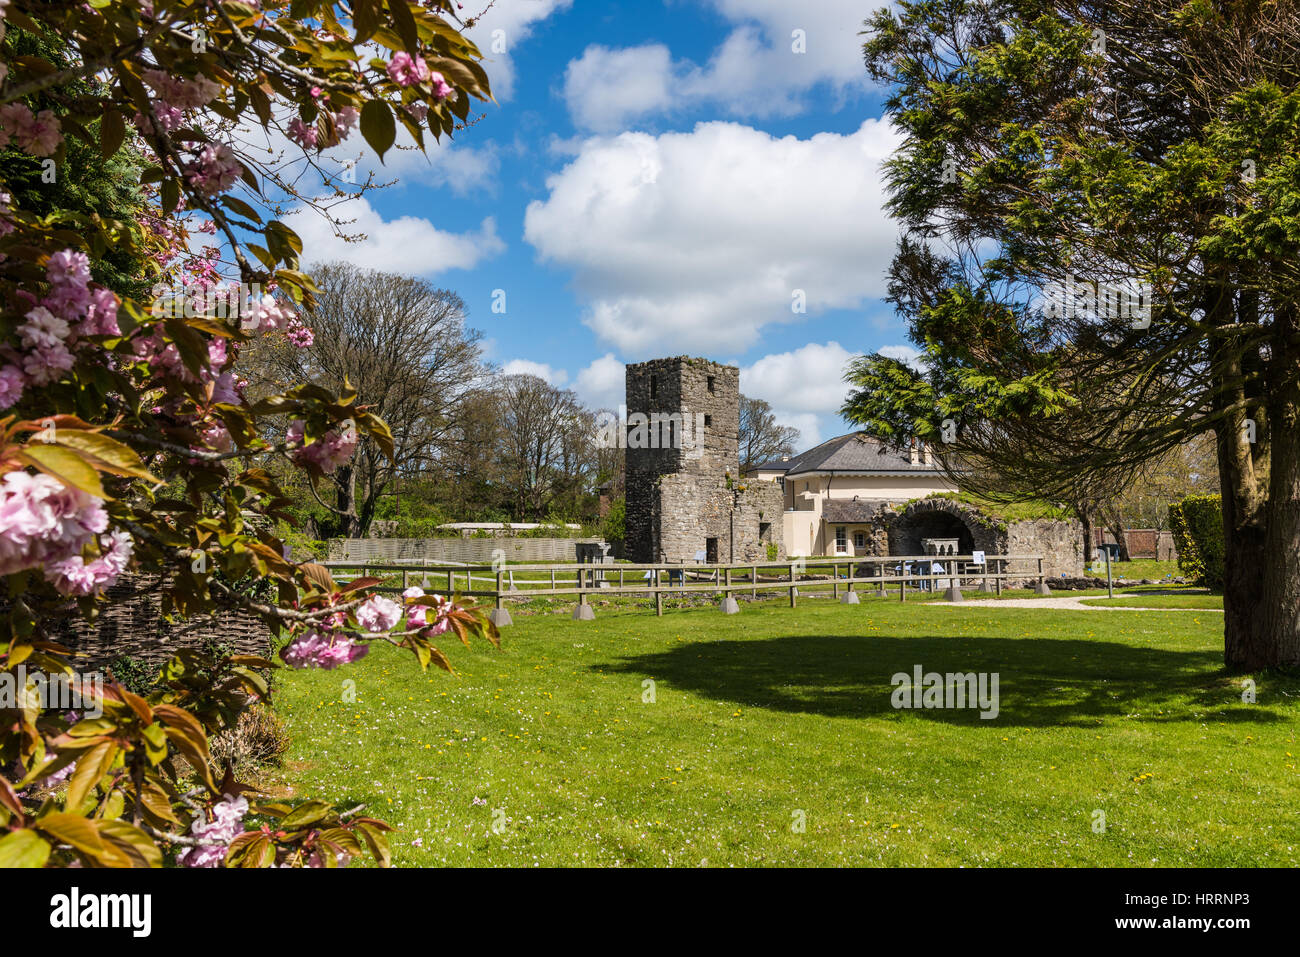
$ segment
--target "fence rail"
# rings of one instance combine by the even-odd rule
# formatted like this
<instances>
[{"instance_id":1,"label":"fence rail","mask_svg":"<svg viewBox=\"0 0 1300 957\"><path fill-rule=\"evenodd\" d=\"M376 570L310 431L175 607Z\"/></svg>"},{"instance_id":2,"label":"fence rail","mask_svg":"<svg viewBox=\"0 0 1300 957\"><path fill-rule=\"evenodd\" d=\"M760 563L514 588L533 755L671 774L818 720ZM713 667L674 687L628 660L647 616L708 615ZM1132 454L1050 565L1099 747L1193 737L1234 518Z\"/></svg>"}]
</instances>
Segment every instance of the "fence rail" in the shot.
<instances>
[{"instance_id":1,"label":"fence rail","mask_svg":"<svg viewBox=\"0 0 1300 957\"><path fill-rule=\"evenodd\" d=\"M323 562L329 570L359 570L362 577L401 575L401 586L380 586L379 591L399 592L416 583L426 587L442 587L444 579L447 592L493 601L492 620L499 625L512 624L504 603L545 597L578 596L573 618L587 621L594 617L589 600L592 595L646 595L654 598L656 614L662 616L664 594L712 593L725 595L720 609L729 614L739 610L733 593L788 592L790 607L796 607L800 586L806 590L831 588L833 597L850 604L858 602L854 585L875 585L877 597L889 594L888 586L897 585L899 600L905 602L908 585L931 591L943 586L946 599L962 601L961 583L978 583L979 592L1000 594L1007 580L1035 580L1038 594L1049 594L1041 555L985 555L983 563L976 564L973 555L814 557L776 562L717 563L713 564L611 563L457 565L340 561ZM1012 563L1030 563L1030 569L1012 570ZM830 567L829 574L814 574L809 569ZM476 582L488 582L492 588L475 588ZM864 567L875 574L854 574ZM628 581L628 576L638 574L641 580ZM916 565L925 565L925 571L913 570ZM933 570L938 563L944 571ZM846 565L848 574L839 574Z\"/></svg>"}]
</instances>

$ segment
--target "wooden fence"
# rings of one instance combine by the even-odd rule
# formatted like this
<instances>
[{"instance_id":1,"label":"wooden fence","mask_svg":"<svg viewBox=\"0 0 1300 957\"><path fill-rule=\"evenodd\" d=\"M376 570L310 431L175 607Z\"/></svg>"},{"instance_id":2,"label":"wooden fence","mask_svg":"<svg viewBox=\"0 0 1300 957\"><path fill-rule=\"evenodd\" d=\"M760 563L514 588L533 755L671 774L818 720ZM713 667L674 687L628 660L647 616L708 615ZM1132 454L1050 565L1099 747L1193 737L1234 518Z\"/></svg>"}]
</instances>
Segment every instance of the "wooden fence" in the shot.
<instances>
[{"instance_id":1,"label":"wooden fence","mask_svg":"<svg viewBox=\"0 0 1300 957\"><path fill-rule=\"evenodd\" d=\"M962 601L961 583L978 585L978 592L1000 594L1008 580L1035 581L1038 594L1049 594L1041 555L985 555L983 564L976 564L972 555L920 556L817 557L774 562L719 564L657 564L611 563L457 566L338 561L323 563L333 571L358 570L362 576L401 577L401 586L385 586L376 590L400 593L412 584L492 601L492 618L499 626L512 623L505 602L545 597L578 596L573 618L586 621L595 618L589 600L592 596L643 595L654 597L656 615L662 615L664 594L723 593L721 609L728 614L738 611L734 593L787 592L790 607L796 607L799 589L830 589L833 597L845 603L858 603L855 586L875 586L873 595L885 597L896 584L899 601L905 602L908 588L934 591L942 587L947 600ZM826 574L811 573L809 568L830 569ZM934 563L942 564L944 571L934 571Z\"/></svg>"}]
</instances>

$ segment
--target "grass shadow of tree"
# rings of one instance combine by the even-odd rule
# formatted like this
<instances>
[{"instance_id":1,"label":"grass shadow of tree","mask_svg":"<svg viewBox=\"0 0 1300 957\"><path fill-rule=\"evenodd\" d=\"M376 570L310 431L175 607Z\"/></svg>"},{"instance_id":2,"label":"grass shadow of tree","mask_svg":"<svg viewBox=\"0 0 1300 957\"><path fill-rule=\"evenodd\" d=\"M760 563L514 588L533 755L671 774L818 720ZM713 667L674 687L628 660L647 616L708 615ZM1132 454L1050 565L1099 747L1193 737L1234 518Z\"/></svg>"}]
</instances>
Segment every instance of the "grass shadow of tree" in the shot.
<instances>
[{"instance_id":1,"label":"grass shadow of tree","mask_svg":"<svg viewBox=\"0 0 1300 957\"><path fill-rule=\"evenodd\" d=\"M1102 719L1128 716L1144 722L1229 721L1269 722L1294 719L1263 704L1242 704L1240 679L1231 679L1214 652L1169 650L1082 639L1015 639L981 636L870 637L821 635L794 635L755 640L718 640L678 645L665 651L625 657L614 662L590 666L595 670L637 674L708 698L777 711L857 718L898 714L891 703L892 677L921 665L924 672L954 673L998 672L1000 712L996 720L982 720L976 709L911 709L910 714L945 723L1027 726L1094 726Z\"/></svg>"}]
</instances>

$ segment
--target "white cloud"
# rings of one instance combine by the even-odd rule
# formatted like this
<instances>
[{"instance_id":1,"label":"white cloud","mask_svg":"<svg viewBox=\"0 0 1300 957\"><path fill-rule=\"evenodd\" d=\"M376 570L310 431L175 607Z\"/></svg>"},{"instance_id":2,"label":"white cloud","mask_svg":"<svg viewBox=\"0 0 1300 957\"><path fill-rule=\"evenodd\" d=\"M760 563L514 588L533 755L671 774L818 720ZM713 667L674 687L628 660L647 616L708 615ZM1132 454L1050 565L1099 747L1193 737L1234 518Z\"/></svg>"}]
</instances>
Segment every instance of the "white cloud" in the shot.
<instances>
[{"instance_id":1,"label":"white cloud","mask_svg":"<svg viewBox=\"0 0 1300 957\"><path fill-rule=\"evenodd\" d=\"M826 429L838 431L844 428L838 412L849 389L843 378L845 367L854 355L832 340L824 344L810 343L793 351L768 355L741 369L740 383L743 394L769 402L778 423L799 429L801 436L800 452L812 447L828 436Z\"/></svg>"},{"instance_id":2,"label":"white cloud","mask_svg":"<svg viewBox=\"0 0 1300 957\"><path fill-rule=\"evenodd\" d=\"M843 378L845 369L853 355L836 341L823 344L811 343L792 351L764 356L741 370L741 390L745 395L766 401L775 408L820 414L837 413L849 389Z\"/></svg>"},{"instance_id":3,"label":"white cloud","mask_svg":"<svg viewBox=\"0 0 1300 957\"><path fill-rule=\"evenodd\" d=\"M893 151L898 135L882 120L868 120L853 134L820 133L809 139L781 138L733 122L702 123L689 133L631 133L585 140L573 160L548 180L549 197L530 203L525 216L525 236L543 259L574 269L576 291L590 304L584 322L629 359L661 353L668 342L675 352L742 353L756 341L764 325L803 319L792 307L805 300L808 313L859 306L884 292L884 272L896 242L896 226L885 216L879 163Z\"/></svg>"},{"instance_id":4,"label":"white cloud","mask_svg":"<svg viewBox=\"0 0 1300 957\"><path fill-rule=\"evenodd\" d=\"M900 361L917 371L924 371L924 364L921 360L922 354L919 350L912 346L904 344L884 346L876 350L880 355Z\"/></svg>"},{"instance_id":5,"label":"white cloud","mask_svg":"<svg viewBox=\"0 0 1300 957\"><path fill-rule=\"evenodd\" d=\"M599 133L618 130L640 119L691 104L714 104L735 116L762 117L793 115L803 109L812 88L825 83L836 98L870 87L861 51L863 19L870 8L849 0L805 0L797 5L784 0L706 0L734 27L703 67L686 60L672 61L666 48L654 45L615 50L589 46L581 59L570 63L565 86L565 98L576 125Z\"/></svg>"},{"instance_id":6,"label":"white cloud","mask_svg":"<svg viewBox=\"0 0 1300 957\"><path fill-rule=\"evenodd\" d=\"M587 48L581 58L570 62L566 70L564 95L575 124L581 128L603 131L615 130L625 125L626 118L664 111L671 105L673 96L670 87L673 73L669 49L660 43L617 50L594 45Z\"/></svg>"},{"instance_id":7,"label":"white cloud","mask_svg":"<svg viewBox=\"0 0 1300 957\"><path fill-rule=\"evenodd\" d=\"M530 375L538 377L555 386L562 386L567 383L568 375L564 369L557 369L547 364L525 359L512 359L502 365L501 370L502 375Z\"/></svg>"},{"instance_id":8,"label":"white cloud","mask_svg":"<svg viewBox=\"0 0 1300 957\"><path fill-rule=\"evenodd\" d=\"M583 402L590 408L607 408L616 410L625 400L626 385L625 364L617 359L612 353L608 353L594 361L578 373L575 382L575 390Z\"/></svg>"},{"instance_id":9,"label":"white cloud","mask_svg":"<svg viewBox=\"0 0 1300 957\"><path fill-rule=\"evenodd\" d=\"M486 10L466 34L479 48L484 57L483 67L487 73L493 96L502 103L512 98L516 79L512 51L531 36L536 26L555 12L568 9L573 0L498 0L488 7L488 0L466 0L467 5Z\"/></svg>"},{"instance_id":10,"label":"white cloud","mask_svg":"<svg viewBox=\"0 0 1300 957\"><path fill-rule=\"evenodd\" d=\"M298 208L286 216L286 224L295 230L303 242L306 263L343 260L359 267L412 275L432 276L453 269L469 269L504 250L506 246L497 235L494 218L484 218L477 232L453 233L439 230L427 219L407 215L386 221L364 198L357 198L344 207L347 219L355 220L340 227L349 235L364 234L365 238L357 242L348 242L336 235L329 222L312 210Z\"/></svg>"}]
</instances>

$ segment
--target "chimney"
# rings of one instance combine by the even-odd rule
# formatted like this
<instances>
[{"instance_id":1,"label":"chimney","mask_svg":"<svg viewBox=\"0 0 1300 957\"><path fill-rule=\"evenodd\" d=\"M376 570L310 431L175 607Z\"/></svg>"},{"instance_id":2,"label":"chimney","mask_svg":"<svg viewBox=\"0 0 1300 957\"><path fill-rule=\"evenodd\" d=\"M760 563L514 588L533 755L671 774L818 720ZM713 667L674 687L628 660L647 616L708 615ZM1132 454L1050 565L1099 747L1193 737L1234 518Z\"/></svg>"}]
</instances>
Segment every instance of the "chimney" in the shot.
<instances>
[{"instance_id":1,"label":"chimney","mask_svg":"<svg viewBox=\"0 0 1300 957\"><path fill-rule=\"evenodd\" d=\"M914 438L911 441L909 445L909 456L910 464L915 465L919 463L919 457L918 440Z\"/></svg>"}]
</instances>

